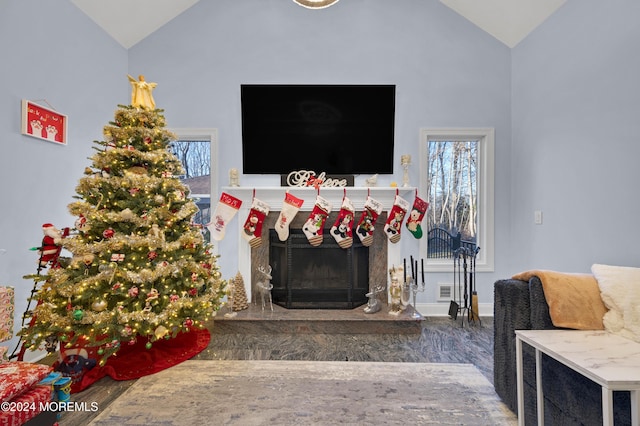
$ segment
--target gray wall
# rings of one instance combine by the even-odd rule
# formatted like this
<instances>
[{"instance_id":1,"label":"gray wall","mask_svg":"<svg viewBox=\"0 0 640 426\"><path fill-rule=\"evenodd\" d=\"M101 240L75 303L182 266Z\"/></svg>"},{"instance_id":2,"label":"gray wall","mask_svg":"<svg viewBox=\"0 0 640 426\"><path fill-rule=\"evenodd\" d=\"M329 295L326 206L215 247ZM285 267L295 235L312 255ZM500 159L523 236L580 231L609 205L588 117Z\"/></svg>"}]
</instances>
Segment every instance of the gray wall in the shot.
<instances>
[{"instance_id":1,"label":"gray wall","mask_svg":"<svg viewBox=\"0 0 640 426\"><path fill-rule=\"evenodd\" d=\"M100 29L83 13L68 1L0 0L0 142L2 149L0 156L0 248L8 250L0 259L0 285L10 285L16 288L15 331L20 330L20 320L33 284L22 276L36 272L37 253L28 250L41 244L43 234L41 228L43 223L50 222L59 227L72 226L75 219L66 211L84 167L90 164L87 158L94 152L91 147L94 139L102 139L102 127L111 119L116 105L127 101L130 91L127 79L127 51ZM68 145L64 146L21 135L21 99L27 99L47 106L45 100L58 111L68 116ZM14 346L15 340L10 343L10 351Z\"/></svg>"},{"instance_id":2,"label":"gray wall","mask_svg":"<svg viewBox=\"0 0 640 426\"><path fill-rule=\"evenodd\" d=\"M592 263L638 266L640 261L639 233L637 224L640 208L637 185L639 181L640 133L640 26L636 23L640 13L640 2L629 0L606 2L595 0L569 0L562 8L513 50L512 124L513 128L511 160L511 241L512 264L503 274L529 268L541 268L589 273ZM534 225L534 210L543 210L543 225Z\"/></svg>"},{"instance_id":3,"label":"gray wall","mask_svg":"<svg viewBox=\"0 0 640 426\"><path fill-rule=\"evenodd\" d=\"M49 221L60 227L74 225L67 209L96 139L102 139L102 127L111 119L117 104L128 103L130 90L125 74L142 75L159 84L154 94L159 107L164 108L169 127L213 127L219 129L220 153L219 182L226 185L228 168L241 166L239 85L243 83L392 83L397 85L396 159L403 153L418 157L418 132L421 127L494 127L496 131L496 270L478 277L480 302L491 303L493 281L524 269L539 268L586 272L593 262L638 265L637 231L634 220L640 210L635 190L640 144L634 142L640 130L638 92L640 27L635 22L640 10L637 0L570 0L517 47L511 50L436 0L344 0L325 10L309 11L288 0L203 0L127 52L68 1L0 0L0 117L2 209L0 216L0 247L9 251L0 258L0 284L16 286L17 323L32 285L21 276L35 272L36 255L28 249L41 243L41 224ZM69 145L64 147L20 135L20 99L45 100L69 117ZM236 274L235 238L225 238L220 246L222 271L226 278ZM241 176L242 185L277 185L271 177ZM401 242L403 255L417 254L418 242L408 235ZM381 184L402 180L399 163L393 176L382 177ZM544 225L533 225L533 210L543 210ZM419 303L435 301L433 292L420 295ZM411 167L411 183L418 183L418 167ZM430 281L451 281L447 274L437 274Z\"/></svg>"},{"instance_id":4,"label":"gray wall","mask_svg":"<svg viewBox=\"0 0 640 426\"><path fill-rule=\"evenodd\" d=\"M417 164L410 169L412 184L418 185L418 166L419 129L427 127L496 127L496 222L503 225L509 221L510 96L511 64L510 49L438 1L408 0L393 2L382 0L356 0L342 1L325 10L307 10L288 0L223 0L214 2L201 1L130 50L129 66L132 73L142 73L160 84L154 93L157 103L165 108L168 124L174 127L214 127L219 129L220 164L218 180L222 186L228 183L228 168L241 166L240 84L245 83L391 83L397 85L397 112L395 157L397 162L394 176L381 176L379 183L386 186L393 180L401 183L402 171L399 162L400 154L411 154ZM496 274L483 274L479 295L482 301L491 302L493 295L491 283L507 266L508 226L497 226ZM237 237L231 233L220 244L220 263L225 277L232 277L237 271ZM263 176L241 176L242 186L279 186L278 178ZM429 282L434 284L426 293L420 295L422 301L435 301L436 281L452 282L448 274L430 274ZM418 241L407 233L400 243L403 256L418 255ZM300 151L282 155L306 155L311 148L301 147ZM244 221L247 217L236 217L235 222Z\"/></svg>"}]
</instances>

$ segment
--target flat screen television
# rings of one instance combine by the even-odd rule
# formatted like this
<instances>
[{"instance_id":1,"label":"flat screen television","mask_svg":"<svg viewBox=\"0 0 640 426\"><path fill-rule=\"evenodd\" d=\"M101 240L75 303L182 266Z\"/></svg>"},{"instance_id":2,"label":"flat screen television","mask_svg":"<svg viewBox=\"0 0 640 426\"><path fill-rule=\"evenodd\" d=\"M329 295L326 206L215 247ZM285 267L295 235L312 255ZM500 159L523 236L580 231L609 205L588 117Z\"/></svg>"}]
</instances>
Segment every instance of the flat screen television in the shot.
<instances>
[{"instance_id":1,"label":"flat screen television","mask_svg":"<svg viewBox=\"0 0 640 426\"><path fill-rule=\"evenodd\" d=\"M243 174L274 174L285 175L298 170L311 170L319 174L324 171L326 175L393 174L395 105L395 85L264 85L246 84L241 86Z\"/></svg>"}]
</instances>

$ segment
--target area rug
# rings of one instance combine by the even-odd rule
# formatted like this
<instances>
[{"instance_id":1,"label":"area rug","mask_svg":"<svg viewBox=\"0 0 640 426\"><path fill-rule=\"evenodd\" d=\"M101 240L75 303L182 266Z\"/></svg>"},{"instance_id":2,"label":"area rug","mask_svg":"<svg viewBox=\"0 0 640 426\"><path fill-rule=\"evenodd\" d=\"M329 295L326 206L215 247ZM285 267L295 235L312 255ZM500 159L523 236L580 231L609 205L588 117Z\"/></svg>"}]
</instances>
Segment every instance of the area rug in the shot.
<instances>
[{"instance_id":1,"label":"area rug","mask_svg":"<svg viewBox=\"0 0 640 426\"><path fill-rule=\"evenodd\" d=\"M489 381L472 364L306 361L234 361L190 360L155 374L141 378L96 417L90 424L95 426L112 425L259 425L407 424L434 425L516 425L516 417L500 400Z\"/></svg>"}]
</instances>

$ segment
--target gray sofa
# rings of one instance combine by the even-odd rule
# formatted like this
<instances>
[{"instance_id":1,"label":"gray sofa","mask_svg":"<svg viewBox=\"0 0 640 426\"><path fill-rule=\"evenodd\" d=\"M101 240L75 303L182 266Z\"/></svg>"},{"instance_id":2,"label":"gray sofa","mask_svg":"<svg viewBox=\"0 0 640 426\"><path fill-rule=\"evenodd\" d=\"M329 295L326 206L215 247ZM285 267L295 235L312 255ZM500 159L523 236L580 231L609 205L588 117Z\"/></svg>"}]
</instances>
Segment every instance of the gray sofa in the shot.
<instances>
[{"instance_id":1,"label":"gray sofa","mask_svg":"<svg viewBox=\"0 0 640 426\"><path fill-rule=\"evenodd\" d=\"M529 282L510 279L496 281L494 285L494 386L497 393L513 412L517 413L515 329L555 329L551 321L541 282L535 275ZM602 425L602 403L600 386L549 357L543 354L542 361L542 376L545 410L544 425ZM535 378L535 361L533 347L523 344L523 360L525 407L525 424L531 425L537 424ZM631 425L630 392L614 392L614 417L615 425Z\"/></svg>"}]
</instances>

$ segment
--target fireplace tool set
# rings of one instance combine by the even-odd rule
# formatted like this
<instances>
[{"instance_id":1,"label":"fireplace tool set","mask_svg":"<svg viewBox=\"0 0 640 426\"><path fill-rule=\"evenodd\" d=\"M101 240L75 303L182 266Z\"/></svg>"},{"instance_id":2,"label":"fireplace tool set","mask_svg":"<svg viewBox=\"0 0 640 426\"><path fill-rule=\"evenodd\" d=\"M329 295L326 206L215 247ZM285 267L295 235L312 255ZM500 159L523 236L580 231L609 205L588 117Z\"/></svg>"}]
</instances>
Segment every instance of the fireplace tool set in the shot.
<instances>
[{"instance_id":1,"label":"fireplace tool set","mask_svg":"<svg viewBox=\"0 0 640 426\"><path fill-rule=\"evenodd\" d=\"M479 247L470 248L462 247L457 249L453 252L454 270L453 300L451 301L449 309L449 315L453 320L457 319L459 313L462 313L461 326L464 326L464 317L466 313L468 324L474 323L477 321L481 324L478 307L478 300L476 288L476 280L475 267L477 254L479 251Z\"/></svg>"}]
</instances>

